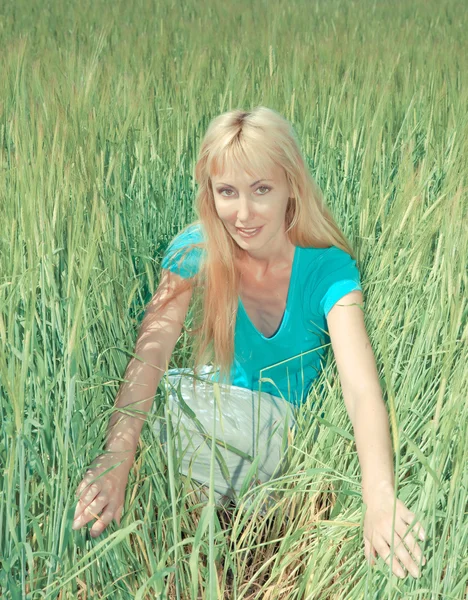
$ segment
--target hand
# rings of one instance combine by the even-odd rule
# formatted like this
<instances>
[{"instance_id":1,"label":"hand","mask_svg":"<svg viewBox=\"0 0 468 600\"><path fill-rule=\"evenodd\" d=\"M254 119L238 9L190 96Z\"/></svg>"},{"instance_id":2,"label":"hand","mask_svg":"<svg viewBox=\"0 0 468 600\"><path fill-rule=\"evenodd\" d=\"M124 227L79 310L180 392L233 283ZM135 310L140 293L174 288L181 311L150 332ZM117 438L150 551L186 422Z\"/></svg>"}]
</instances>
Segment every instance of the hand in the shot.
<instances>
[{"instance_id":1,"label":"hand","mask_svg":"<svg viewBox=\"0 0 468 600\"><path fill-rule=\"evenodd\" d=\"M392 486L387 486L367 496L367 507L364 522L364 542L366 558L372 565L377 552L389 566L390 562L390 549L392 534L392 523L394 503L394 490ZM394 574L402 578L406 575L405 568L409 571L413 577L420 577L419 564L425 564L426 560L422 555L422 551L411 532L409 526L413 523L413 531L424 542L426 533L419 522L414 523L417 517L405 505L401 500L396 499L394 531L394 547L392 565L392 570Z\"/></svg>"},{"instance_id":2,"label":"hand","mask_svg":"<svg viewBox=\"0 0 468 600\"><path fill-rule=\"evenodd\" d=\"M109 524L114 519L119 526L124 504L125 493L130 467L130 458L121 464L122 454L107 453L97 457L76 490L76 496L80 498L76 507L72 529L78 529L96 517L96 522L90 531L91 537L97 537ZM104 509L101 516L97 515ZM105 475L101 474L106 471Z\"/></svg>"}]
</instances>

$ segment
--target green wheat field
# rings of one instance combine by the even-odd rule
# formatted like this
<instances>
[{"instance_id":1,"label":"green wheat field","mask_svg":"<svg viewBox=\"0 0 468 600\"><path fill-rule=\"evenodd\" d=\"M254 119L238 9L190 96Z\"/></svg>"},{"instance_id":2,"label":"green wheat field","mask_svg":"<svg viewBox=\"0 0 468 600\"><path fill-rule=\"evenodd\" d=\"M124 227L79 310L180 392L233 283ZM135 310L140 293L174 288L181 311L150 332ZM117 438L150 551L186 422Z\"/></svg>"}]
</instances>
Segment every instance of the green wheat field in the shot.
<instances>
[{"instance_id":1,"label":"green wheat field","mask_svg":"<svg viewBox=\"0 0 468 600\"><path fill-rule=\"evenodd\" d=\"M468 223L468 8L462 0L371 1L322 0L194 2L99 0L78 2L5 0L0 9L0 477L0 595L2 599L213 599L465 599L468 585L467 461L468 317L467 293ZM260 495L246 511L240 503L224 515L212 499L198 504L151 429L156 413L148 415L129 480L120 528L114 520L97 539L88 535L94 520L75 532L72 528L77 486L94 458L101 453L115 397L132 354L143 313L159 282L161 256L176 232L196 218L192 205L197 189L193 174L199 146L210 120L227 109L273 107L293 124L309 167L337 221L355 249L363 287L366 326L374 351L392 430L398 495L419 517L427 533L421 577L398 579L380 556L373 567L365 561L359 462L331 348L316 387L323 385L323 417L316 442L310 425L318 397L314 388L300 411L288 472L268 484L278 495L278 504L265 516L259 515ZM173 354L170 367L190 367L192 338L183 331Z\"/></svg>"}]
</instances>

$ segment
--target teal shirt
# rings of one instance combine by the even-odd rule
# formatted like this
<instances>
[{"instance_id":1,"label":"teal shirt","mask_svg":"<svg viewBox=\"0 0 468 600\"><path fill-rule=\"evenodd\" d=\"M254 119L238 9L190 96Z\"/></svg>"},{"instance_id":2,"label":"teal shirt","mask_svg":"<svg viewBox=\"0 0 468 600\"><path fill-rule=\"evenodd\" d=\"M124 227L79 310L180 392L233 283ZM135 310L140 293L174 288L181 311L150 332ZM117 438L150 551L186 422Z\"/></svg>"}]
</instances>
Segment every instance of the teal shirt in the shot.
<instances>
[{"instance_id":1,"label":"teal shirt","mask_svg":"<svg viewBox=\"0 0 468 600\"><path fill-rule=\"evenodd\" d=\"M333 305L350 291L361 290L360 277L355 260L347 253L335 246L327 248L305 248L296 246L291 273L285 312L276 333L271 337L266 337L253 325L239 296L234 341L234 359L231 369L231 384L253 390L261 390L283 398L297 406L304 402L311 387L324 365L323 359L330 342L326 318ZM194 248L181 260L182 252L188 244L204 241L201 223L196 223L173 239L162 260L161 266L174 272L185 278L193 277L198 271L205 252L204 248ZM218 372L210 378L218 381Z\"/></svg>"}]
</instances>

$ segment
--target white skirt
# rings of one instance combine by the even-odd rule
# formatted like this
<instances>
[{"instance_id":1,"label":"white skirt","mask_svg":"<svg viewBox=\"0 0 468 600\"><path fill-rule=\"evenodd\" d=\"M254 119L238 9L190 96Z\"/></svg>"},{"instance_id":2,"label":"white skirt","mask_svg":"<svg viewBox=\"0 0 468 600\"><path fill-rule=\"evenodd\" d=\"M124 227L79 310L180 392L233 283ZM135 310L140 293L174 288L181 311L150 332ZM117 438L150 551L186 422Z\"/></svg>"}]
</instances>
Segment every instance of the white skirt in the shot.
<instances>
[{"instance_id":1,"label":"white skirt","mask_svg":"<svg viewBox=\"0 0 468 600\"><path fill-rule=\"evenodd\" d=\"M283 474L288 464L288 449L297 424L294 417L295 406L285 400L265 392L259 392L236 386L214 383L207 378L213 370L213 366L203 366L199 379L194 380L192 369L171 369L162 377L165 405L164 420L155 419L153 429L167 453L168 430L168 415L171 419L175 453L174 464L179 463L179 473L188 475L202 486L210 487L211 440L216 438L214 464L214 497L217 504L238 500L242 492ZM266 492L261 515L272 503L275 497ZM252 499L246 498L245 506L250 506Z\"/></svg>"}]
</instances>

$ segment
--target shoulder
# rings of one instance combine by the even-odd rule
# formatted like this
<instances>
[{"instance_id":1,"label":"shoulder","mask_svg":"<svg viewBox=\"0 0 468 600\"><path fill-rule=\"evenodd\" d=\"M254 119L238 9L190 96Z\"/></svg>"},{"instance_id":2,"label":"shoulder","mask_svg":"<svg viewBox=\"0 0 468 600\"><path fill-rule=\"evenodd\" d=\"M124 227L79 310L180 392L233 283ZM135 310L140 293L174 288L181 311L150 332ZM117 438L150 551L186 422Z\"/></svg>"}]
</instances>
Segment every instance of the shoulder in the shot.
<instances>
[{"instance_id":1,"label":"shoulder","mask_svg":"<svg viewBox=\"0 0 468 600\"><path fill-rule=\"evenodd\" d=\"M166 250L161 263L161 267L173 271L186 278L194 276L198 271L200 267L200 263L205 253L203 246L205 240L202 225L198 221L187 226L174 237L168 246Z\"/></svg>"},{"instance_id":2,"label":"shoulder","mask_svg":"<svg viewBox=\"0 0 468 600\"><path fill-rule=\"evenodd\" d=\"M302 271L304 282L304 302L310 312L326 317L334 304L347 293L353 290L361 290L360 275L356 260L347 252L336 246L325 248L306 248L302 249L304 260Z\"/></svg>"},{"instance_id":3,"label":"shoulder","mask_svg":"<svg viewBox=\"0 0 468 600\"><path fill-rule=\"evenodd\" d=\"M349 265L357 266L356 261L349 253L336 246L332 246L325 248L300 248L302 257L301 260L304 271L309 273L312 271L321 276L325 276L337 269L345 267Z\"/></svg>"},{"instance_id":4,"label":"shoulder","mask_svg":"<svg viewBox=\"0 0 468 600\"><path fill-rule=\"evenodd\" d=\"M300 271L302 279L306 283L319 277L325 272L329 266L335 264L337 260L336 251L341 249L334 247L323 248L309 247L299 247L300 255ZM338 261L339 259L339 252L338 254Z\"/></svg>"},{"instance_id":5,"label":"shoulder","mask_svg":"<svg viewBox=\"0 0 468 600\"><path fill-rule=\"evenodd\" d=\"M195 243L204 241L204 238L202 224L199 222L195 222L185 227L180 231L176 235L171 242L171 245L187 243Z\"/></svg>"},{"instance_id":6,"label":"shoulder","mask_svg":"<svg viewBox=\"0 0 468 600\"><path fill-rule=\"evenodd\" d=\"M356 260L347 252L336 246L332 246L326 249L325 249L323 261L323 268L326 273L328 273L336 269L345 267L351 265L356 266Z\"/></svg>"}]
</instances>

